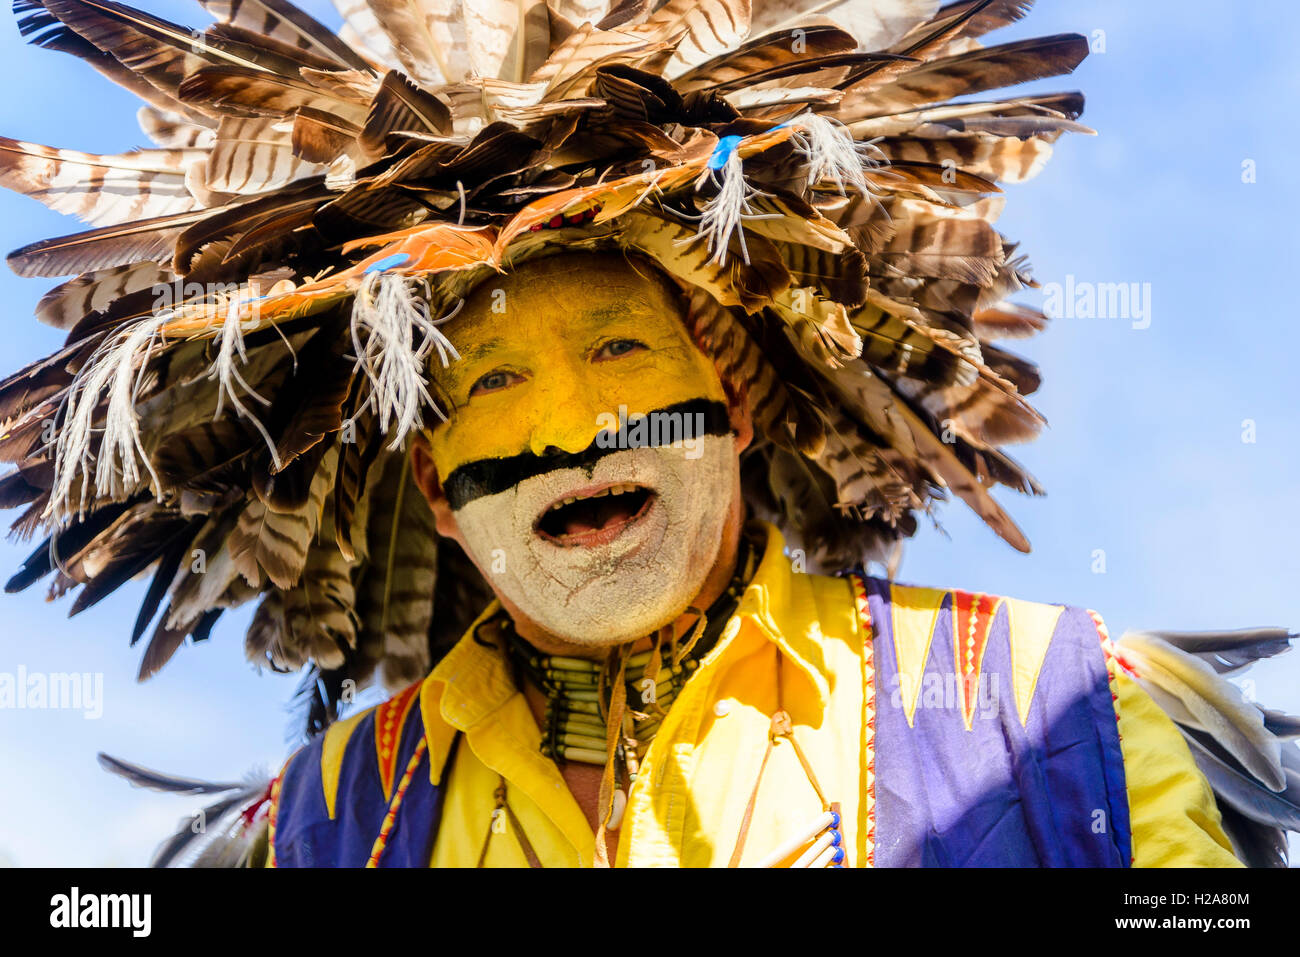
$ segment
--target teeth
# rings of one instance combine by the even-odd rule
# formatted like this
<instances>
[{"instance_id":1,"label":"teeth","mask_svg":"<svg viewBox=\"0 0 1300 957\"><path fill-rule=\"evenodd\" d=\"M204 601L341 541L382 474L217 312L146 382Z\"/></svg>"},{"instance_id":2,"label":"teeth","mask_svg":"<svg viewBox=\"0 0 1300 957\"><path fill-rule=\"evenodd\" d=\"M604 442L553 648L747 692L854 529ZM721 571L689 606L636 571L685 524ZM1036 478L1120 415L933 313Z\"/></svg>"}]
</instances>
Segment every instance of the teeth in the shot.
<instances>
[{"instance_id":1,"label":"teeth","mask_svg":"<svg viewBox=\"0 0 1300 957\"><path fill-rule=\"evenodd\" d=\"M630 483L623 483L606 488L584 497L575 496L565 498L551 506L552 511L587 498L596 498L611 495L619 495L637 491L640 486Z\"/></svg>"}]
</instances>

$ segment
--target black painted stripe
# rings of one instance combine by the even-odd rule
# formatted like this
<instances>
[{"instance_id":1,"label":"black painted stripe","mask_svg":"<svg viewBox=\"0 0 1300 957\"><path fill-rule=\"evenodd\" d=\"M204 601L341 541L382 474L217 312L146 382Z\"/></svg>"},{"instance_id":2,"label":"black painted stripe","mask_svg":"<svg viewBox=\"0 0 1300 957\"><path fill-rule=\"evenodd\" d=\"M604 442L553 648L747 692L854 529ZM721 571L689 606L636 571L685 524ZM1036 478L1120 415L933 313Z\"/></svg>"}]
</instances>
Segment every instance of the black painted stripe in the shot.
<instances>
[{"instance_id":1,"label":"black painted stripe","mask_svg":"<svg viewBox=\"0 0 1300 957\"><path fill-rule=\"evenodd\" d=\"M607 430L597 439L579 453L558 452L539 456L527 451L507 458L477 460L457 467L442 484L452 510L457 510L478 498L503 492L527 479L560 469L583 468L590 473L600 459L609 454L630 448L657 444L649 441L637 443L630 442L625 427L620 430L616 441L611 442ZM703 415L703 435L722 436L732 433L727 408L722 402L700 398L671 405L655 411L649 415L691 416L686 421L694 424L696 413ZM690 438L702 437L692 434Z\"/></svg>"}]
</instances>

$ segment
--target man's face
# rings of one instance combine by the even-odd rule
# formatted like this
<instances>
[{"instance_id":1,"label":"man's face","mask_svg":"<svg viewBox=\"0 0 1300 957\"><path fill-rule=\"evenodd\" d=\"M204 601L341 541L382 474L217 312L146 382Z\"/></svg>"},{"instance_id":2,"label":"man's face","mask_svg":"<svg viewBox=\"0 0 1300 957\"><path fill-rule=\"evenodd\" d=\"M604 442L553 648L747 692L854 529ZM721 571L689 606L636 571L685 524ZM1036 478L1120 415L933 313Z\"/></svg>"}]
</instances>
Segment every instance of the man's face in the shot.
<instances>
[{"instance_id":1,"label":"man's face","mask_svg":"<svg viewBox=\"0 0 1300 957\"><path fill-rule=\"evenodd\" d=\"M462 357L434 374L449 418L429 433L430 454L441 488L433 503L444 533L449 522L496 593L551 634L576 645L603 646L647 635L680 615L698 592L715 561L738 494L738 441L729 422L727 400L711 361L696 348L683 326L678 298L647 270L613 254L574 254L538 260L480 286L443 330Z\"/></svg>"}]
</instances>

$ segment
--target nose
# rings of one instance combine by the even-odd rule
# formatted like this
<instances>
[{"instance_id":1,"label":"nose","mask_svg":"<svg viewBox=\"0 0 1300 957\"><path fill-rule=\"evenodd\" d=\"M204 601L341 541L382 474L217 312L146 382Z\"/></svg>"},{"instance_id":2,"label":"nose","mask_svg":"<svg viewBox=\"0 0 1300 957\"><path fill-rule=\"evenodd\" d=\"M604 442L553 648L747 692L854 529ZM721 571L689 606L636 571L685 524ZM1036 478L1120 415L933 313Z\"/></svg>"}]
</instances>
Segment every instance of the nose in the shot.
<instances>
[{"instance_id":1,"label":"nose","mask_svg":"<svg viewBox=\"0 0 1300 957\"><path fill-rule=\"evenodd\" d=\"M546 457L567 453L577 453L583 451L592 443L600 429L594 411L589 412L582 404L563 406L551 406L542 411L542 419L530 437L530 451L535 455Z\"/></svg>"},{"instance_id":2,"label":"nose","mask_svg":"<svg viewBox=\"0 0 1300 957\"><path fill-rule=\"evenodd\" d=\"M599 418L601 402L598 392L586 378L581 363L573 363L554 370L545 385L536 423L530 434L529 451L539 456L581 452L589 446L601 429Z\"/></svg>"}]
</instances>

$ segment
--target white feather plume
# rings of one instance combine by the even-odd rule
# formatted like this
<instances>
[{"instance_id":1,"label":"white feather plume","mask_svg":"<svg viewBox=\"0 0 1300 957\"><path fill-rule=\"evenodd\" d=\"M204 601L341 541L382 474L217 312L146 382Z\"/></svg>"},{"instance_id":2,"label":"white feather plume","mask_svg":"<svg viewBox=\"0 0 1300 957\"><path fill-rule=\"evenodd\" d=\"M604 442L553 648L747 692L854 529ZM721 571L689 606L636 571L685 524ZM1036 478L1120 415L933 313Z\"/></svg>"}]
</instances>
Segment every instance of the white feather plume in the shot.
<instances>
[{"instance_id":1,"label":"white feather plume","mask_svg":"<svg viewBox=\"0 0 1300 957\"><path fill-rule=\"evenodd\" d=\"M866 197L870 196L864 170L877 168L887 162L884 154L870 142L857 142L846 125L832 118L817 113L804 113L790 122L797 129L792 139L795 149L805 157L808 168L808 183L810 187L824 182L834 184L840 193L846 195L852 189Z\"/></svg>"},{"instance_id":2,"label":"white feather plume","mask_svg":"<svg viewBox=\"0 0 1300 957\"><path fill-rule=\"evenodd\" d=\"M364 406L377 412L381 431L388 432L391 424L394 437L388 448L394 450L400 448L408 433L421 429L423 422L423 407L427 404L441 419L445 417L430 395L425 375L426 361L435 349L444 367L459 354L438 328L439 321L430 317L427 298L419 293L420 283L396 273L374 272L365 277L354 299L351 326L357 368L365 374L372 388Z\"/></svg>"},{"instance_id":3,"label":"white feather plume","mask_svg":"<svg viewBox=\"0 0 1300 957\"><path fill-rule=\"evenodd\" d=\"M143 449L134 406L143 380L147 359L156 343L161 326L172 317L169 311L144 318L111 334L96 350L75 377L67 393L61 424L55 439L54 484L44 516L62 525L85 513L89 500L90 481L85 480L94 465L94 485L96 496L120 499L136 489L142 480L141 461L157 487L157 478ZM96 412L105 397L108 404L97 453L93 450ZM72 504L73 485L79 483L81 488L75 508Z\"/></svg>"},{"instance_id":4,"label":"white feather plume","mask_svg":"<svg viewBox=\"0 0 1300 957\"><path fill-rule=\"evenodd\" d=\"M741 228L742 221L772 217L755 211L751 203L754 198L761 195L770 195L748 183L744 177L743 160L733 148L727 154L719 169L707 168L696 183L697 190L711 179L718 187L718 193L706 202L701 212L697 236L705 241L712 256L710 263L718 265L725 264L729 243L733 234L737 236L744 261L750 263L744 232Z\"/></svg>"},{"instance_id":5,"label":"white feather plume","mask_svg":"<svg viewBox=\"0 0 1300 957\"><path fill-rule=\"evenodd\" d=\"M219 384L218 397L213 419L219 419L227 399L240 416L248 420L257 430L269 448L274 467L278 471L282 466L275 442L265 427L258 418L242 401L241 392L264 406L270 406L270 400L257 393L241 376L237 365L248 362L243 336L243 326L239 318L240 300L234 297L230 300L228 316L217 339L218 353L208 371L208 377L217 379Z\"/></svg>"}]
</instances>

